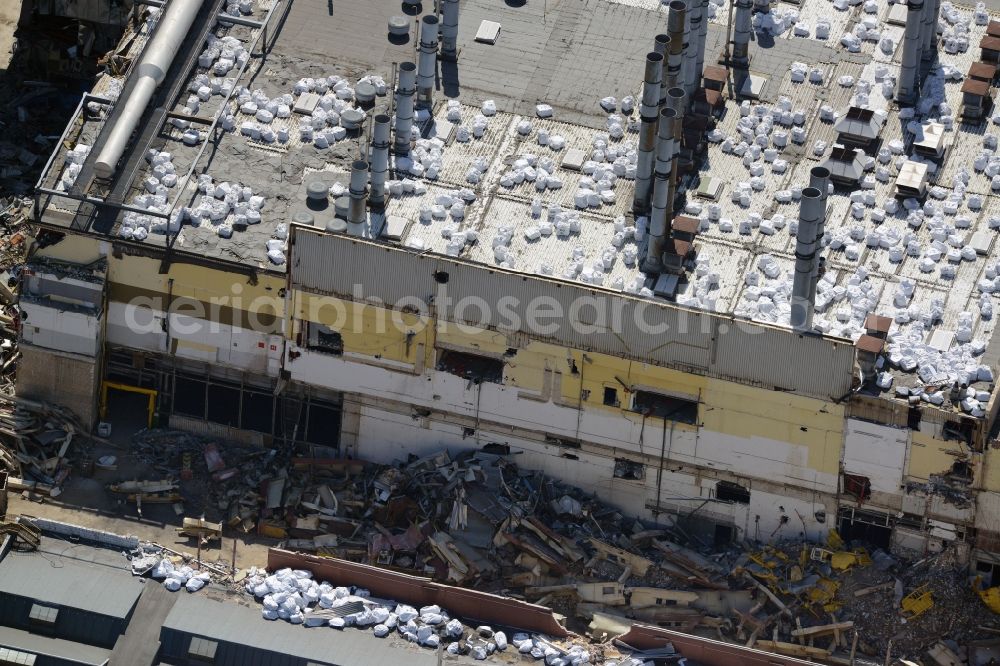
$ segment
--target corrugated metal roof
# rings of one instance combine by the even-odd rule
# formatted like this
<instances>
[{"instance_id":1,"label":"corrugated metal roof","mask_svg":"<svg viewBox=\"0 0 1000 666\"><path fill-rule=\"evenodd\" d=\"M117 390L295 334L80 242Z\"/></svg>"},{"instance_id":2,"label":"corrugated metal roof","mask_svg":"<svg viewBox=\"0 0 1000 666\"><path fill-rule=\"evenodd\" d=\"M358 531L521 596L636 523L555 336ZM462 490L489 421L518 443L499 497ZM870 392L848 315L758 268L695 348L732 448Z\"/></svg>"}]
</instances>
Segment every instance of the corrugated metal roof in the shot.
<instances>
[{"instance_id":1,"label":"corrugated metal roof","mask_svg":"<svg viewBox=\"0 0 1000 666\"><path fill-rule=\"evenodd\" d=\"M111 652L105 649L75 642L43 636L12 628L0 626L0 646L40 656L45 656L60 659L62 663L68 662L92 666L100 666L107 663Z\"/></svg>"},{"instance_id":2,"label":"corrugated metal roof","mask_svg":"<svg viewBox=\"0 0 1000 666\"><path fill-rule=\"evenodd\" d=\"M420 253L295 226L291 251L293 287L352 300L379 300L384 304L432 302L437 317L456 322L461 309L461 323L521 334L529 338L553 341L576 348L658 364L758 385L781 388L819 397L840 396L849 390L855 353L849 340L805 337L790 344L797 335L789 329L766 326L728 316L703 312L579 284L486 267L450 258ZM531 333L521 326L511 329L511 321L526 322L527 304L542 303L561 310L563 317L545 316L541 323L551 327L544 335ZM605 309L609 326L603 327L594 319L595 306ZM458 308L455 304L474 300L487 306ZM447 274L447 285L437 284L435 274ZM583 298L597 304L578 307ZM500 302L513 305L508 308L495 307Z\"/></svg>"},{"instance_id":3,"label":"corrugated metal roof","mask_svg":"<svg viewBox=\"0 0 1000 666\"><path fill-rule=\"evenodd\" d=\"M143 588L142 583L125 570L126 561L119 552L113 554L123 562L120 569L108 566L94 566L94 557L83 558L89 562L84 566L74 562L73 554L52 546L57 544L66 546L70 550L101 550L47 539L42 546L43 552L24 553L10 552L0 563L0 593L20 596L40 602L123 619L129 615Z\"/></svg>"},{"instance_id":4,"label":"corrugated metal roof","mask_svg":"<svg viewBox=\"0 0 1000 666\"><path fill-rule=\"evenodd\" d=\"M376 638L370 631L357 629L337 630L329 628L306 628L281 621L269 622L263 620L259 610L233 603L226 603L191 595L182 595L164 622L164 628L221 642L244 645L256 649L279 653L325 664L393 664L406 663L410 666L433 665L437 663L434 651L404 643L396 635L383 639Z\"/></svg>"}]
</instances>

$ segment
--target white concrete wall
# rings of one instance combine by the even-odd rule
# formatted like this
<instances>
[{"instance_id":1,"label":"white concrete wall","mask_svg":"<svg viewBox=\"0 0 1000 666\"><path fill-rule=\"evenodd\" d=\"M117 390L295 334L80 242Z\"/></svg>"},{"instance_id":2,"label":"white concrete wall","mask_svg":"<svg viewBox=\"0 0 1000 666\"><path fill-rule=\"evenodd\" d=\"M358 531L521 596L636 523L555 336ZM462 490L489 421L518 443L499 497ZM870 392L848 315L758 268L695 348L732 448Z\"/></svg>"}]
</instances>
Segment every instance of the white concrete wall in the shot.
<instances>
[{"instance_id":1,"label":"white concrete wall","mask_svg":"<svg viewBox=\"0 0 1000 666\"><path fill-rule=\"evenodd\" d=\"M107 338L109 344L163 353L172 352L179 356L276 377L284 344L280 336L258 333L247 329L194 318L186 315L170 314L170 350L167 333L163 330L164 312L147 308L113 302L109 306Z\"/></svg>"},{"instance_id":2,"label":"white concrete wall","mask_svg":"<svg viewBox=\"0 0 1000 666\"><path fill-rule=\"evenodd\" d=\"M904 463L909 437L908 430L885 426L855 419L847 419L845 424L844 471L850 474L861 475L869 478L873 493L878 492L899 494L901 489Z\"/></svg>"},{"instance_id":3,"label":"white concrete wall","mask_svg":"<svg viewBox=\"0 0 1000 666\"><path fill-rule=\"evenodd\" d=\"M49 349L92 357L96 357L100 348L100 319L93 315L40 304L29 300L22 300L19 306L27 315L22 328L22 338L31 344Z\"/></svg>"},{"instance_id":4,"label":"white concrete wall","mask_svg":"<svg viewBox=\"0 0 1000 666\"><path fill-rule=\"evenodd\" d=\"M674 513L685 515L696 510L696 518L732 525L740 530L738 536L769 541L803 534L812 539L821 538L832 525L835 504L832 496L809 498L797 497L794 490L762 489L763 482L751 483L750 504L727 503L713 501L718 478L710 470L687 468L678 472L674 463L662 473L658 489L656 465L646 465L644 480L627 480L614 477L615 460L613 456L594 453L586 450L567 448L481 429L476 436L463 436L463 427L445 421L441 415L423 417L365 405L360 408L357 455L362 458L384 463L405 459L410 454L421 457L446 449L452 452L479 448L491 442L509 445L514 462L523 468L539 470L552 477L595 493L600 498L629 514L669 524ZM822 508L828 516L825 523L818 523L814 514ZM657 505L668 511L657 516L649 509Z\"/></svg>"},{"instance_id":5,"label":"white concrete wall","mask_svg":"<svg viewBox=\"0 0 1000 666\"><path fill-rule=\"evenodd\" d=\"M809 468L809 448L785 442L761 438L746 438L702 430L695 432L672 427L672 423L649 418L643 428L641 416L594 410L580 411L574 407L518 397L519 388L488 383L472 387L466 379L430 369L418 375L359 362L288 345L301 356L285 363L293 380L346 392L409 404L566 439L575 439L628 452L659 456L665 437L667 456L671 461L731 472L741 477L754 477L820 492L836 493L837 475L820 473Z\"/></svg>"}]
</instances>

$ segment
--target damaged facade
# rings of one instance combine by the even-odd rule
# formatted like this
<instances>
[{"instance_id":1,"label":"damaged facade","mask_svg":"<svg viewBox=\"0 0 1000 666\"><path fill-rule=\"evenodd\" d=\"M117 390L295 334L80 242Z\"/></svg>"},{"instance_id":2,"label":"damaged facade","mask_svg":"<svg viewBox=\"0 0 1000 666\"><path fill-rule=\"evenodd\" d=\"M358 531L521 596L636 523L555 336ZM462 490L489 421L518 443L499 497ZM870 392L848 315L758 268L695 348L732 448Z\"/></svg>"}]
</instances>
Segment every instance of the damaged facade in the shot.
<instances>
[{"instance_id":1,"label":"damaged facade","mask_svg":"<svg viewBox=\"0 0 1000 666\"><path fill-rule=\"evenodd\" d=\"M483 449L516 455L519 464L588 490L629 515L678 526L705 543L792 538L824 539L831 530L903 552L931 553L950 545L976 570L991 578L1000 560L1000 533L993 528L1000 505L1000 450L994 436L998 406L991 373L980 377L982 415L970 416L950 400L937 404L879 389L857 379L888 363L883 344L857 346L847 337L792 329L591 284L509 269L492 261L428 251L398 242L391 217L376 212L385 233L347 234L337 225L288 224L287 260L277 263L261 253L208 241L185 226L188 243L123 237L114 233L123 193L136 191L141 180L119 182L99 205L114 209L110 226L92 212L91 182L58 191L59 173L44 173L34 211L41 230L22 278L23 336L19 396L52 399L55 389L85 424L101 421L124 391L152 395L156 422L258 444L306 444L326 457L350 457L385 463L439 452ZM243 161L280 179L285 162L249 140L221 135L223 143L240 141L230 181ZM164 116L154 132L141 133L123 164L136 165L151 147L183 153L184 148ZM447 306L473 297L493 305L517 296L512 316ZM541 331L520 308L540 299L560 309ZM269 183L284 200L305 201L305 176L297 172L294 182ZM254 15L245 44L254 52L259 27L272 18L270 10ZM194 66L171 77L181 91L167 102L182 108L183 85ZM622 592L613 586L588 592L603 603ZM920 383L927 394L953 388L934 378ZM432 546L448 558L447 535L431 535ZM333 171L346 183L345 153ZM97 92L80 104L107 106ZM699 257L715 248L699 235ZM874 328L866 337L884 341L889 332ZM299 210L276 213L284 225ZM736 100L725 100L731 114L740 114ZM625 558L609 548L606 558ZM430 111L420 122L434 125Z\"/></svg>"}]
</instances>

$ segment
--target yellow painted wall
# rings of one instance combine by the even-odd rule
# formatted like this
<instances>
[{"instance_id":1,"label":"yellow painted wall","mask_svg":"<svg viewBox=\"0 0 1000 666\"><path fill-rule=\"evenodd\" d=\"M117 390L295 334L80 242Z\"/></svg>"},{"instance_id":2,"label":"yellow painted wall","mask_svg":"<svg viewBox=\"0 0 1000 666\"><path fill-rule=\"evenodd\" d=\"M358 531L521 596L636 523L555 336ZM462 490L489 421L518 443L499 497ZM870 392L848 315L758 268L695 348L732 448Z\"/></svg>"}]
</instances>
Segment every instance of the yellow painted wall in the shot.
<instances>
[{"instance_id":1,"label":"yellow painted wall","mask_svg":"<svg viewBox=\"0 0 1000 666\"><path fill-rule=\"evenodd\" d=\"M64 240L44 248L36 249L33 255L34 257L51 259L76 264L88 264L102 257L101 241L95 238L76 236L67 236Z\"/></svg>"},{"instance_id":2,"label":"yellow painted wall","mask_svg":"<svg viewBox=\"0 0 1000 666\"><path fill-rule=\"evenodd\" d=\"M982 486L985 490L1000 493L1000 450L987 447L983 453Z\"/></svg>"},{"instance_id":3,"label":"yellow painted wall","mask_svg":"<svg viewBox=\"0 0 1000 666\"><path fill-rule=\"evenodd\" d=\"M532 341L505 359L504 385L534 392L542 391L545 370L561 373L560 394L551 397L562 404L575 406L580 400L581 390L587 391L583 406L589 410L601 410L636 417L630 410L632 397L626 387L645 388L700 400L699 421L707 430L744 438L760 437L804 447L801 465L826 474L837 475L843 439L844 407L829 402L705 377L667 368L592 352L585 352L543 342ZM327 324L341 331L346 351L411 363L414 358L404 356L405 332L391 325L378 333L374 323L378 317L387 318L392 314L372 306L339 302L336 307L330 306L335 300L296 292L294 317ZM504 354L515 342L504 333L440 323L435 326L413 329L418 333L410 344L423 343L427 352L426 365L432 368L435 343L492 354ZM619 407L604 405L604 387L618 389ZM678 423L675 428L692 429L697 427ZM316 299L327 305L317 311Z\"/></svg>"},{"instance_id":4,"label":"yellow painted wall","mask_svg":"<svg viewBox=\"0 0 1000 666\"><path fill-rule=\"evenodd\" d=\"M919 431L911 431L911 440L909 460L905 476L921 480L928 480L931 474L939 474L949 471L956 459L955 455L950 455L946 452L957 452L961 450L960 444L955 441L945 441L936 439L927 433Z\"/></svg>"},{"instance_id":5,"label":"yellow painted wall","mask_svg":"<svg viewBox=\"0 0 1000 666\"><path fill-rule=\"evenodd\" d=\"M295 291L293 305L294 317L300 321L311 321L325 325L341 333L345 352L360 354L403 363L416 363L418 346L423 344L425 365L432 365L434 361L433 352L434 328L424 325L417 315L402 313L365 304L349 303L329 297L320 297ZM407 347L407 334L412 331L413 335ZM292 335L296 335L300 332L297 325Z\"/></svg>"}]
</instances>

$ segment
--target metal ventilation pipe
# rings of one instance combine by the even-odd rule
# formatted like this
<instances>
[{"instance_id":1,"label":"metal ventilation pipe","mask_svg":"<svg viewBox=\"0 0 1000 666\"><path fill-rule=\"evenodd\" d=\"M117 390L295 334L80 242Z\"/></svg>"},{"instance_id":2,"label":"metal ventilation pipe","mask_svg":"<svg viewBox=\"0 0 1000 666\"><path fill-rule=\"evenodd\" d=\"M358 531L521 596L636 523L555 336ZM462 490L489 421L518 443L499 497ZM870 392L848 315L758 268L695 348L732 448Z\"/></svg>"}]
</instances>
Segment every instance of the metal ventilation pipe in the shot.
<instances>
[{"instance_id":1,"label":"metal ventilation pipe","mask_svg":"<svg viewBox=\"0 0 1000 666\"><path fill-rule=\"evenodd\" d=\"M688 12L688 31L685 36L687 40L683 64L683 70L684 88L690 100L700 83L697 68L697 63L701 32L705 9L703 0L691 0L692 3Z\"/></svg>"},{"instance_id":2,"label":"metal ventilation pipe","mask_svg":"<svg viewBox=\"0 0 1000 666\"><path fill-rule=\"evenodd\" d=\"M134 69L135 84L129 94L118 101L120 109L116 122L108 130L94 164L95 175L102 178L109 178L113 175L133 133L157 88L163 81L183 41L188 35L195 19L201 8L204 0L169 0L150 43L144 49L142 57Z\"/></svg>"},{"instance_id":3,"label":"metal ventilation pipe","mask_svg":"<svg viewBox=\"0 0 1000 666\"><path fill-rule=\"evenodd\" d=\"M752 32L752 16L753 4L752 0L736 0L736 9L733 42L733 53L732 58L734 66L743 69L749 69L749 44Z\"/></svg>"},{"instance_id":4,"label":"metal ventilation pipe","mask_svg":"<svg viewBox=\"0 0 1000 666\"><path fill-rule=\"evenodd\" d=\"M683 86L682 69L686 40L685 26L687 9L687 3L682 0L672 0L669 5L668 24L668 29L670 37L670 48L667 69L667 75L665 83L668 89Z\"/></svg>"},{"instance_id":5,"label":"metal ventilation pipe","mask_svg":"<svg viewBox=\"0 0 1000 666\"><path fill-rule=\"evenodd\" d=\"M369 195L369 204L375 206L385 206L385 184L388 172L390 137L390 116L383 114L375 116L372 140L372 152L371 187Z\"/></svg>"},{"instance_id":6,"label":"metal ventilation pipe","mask_svg":"<svg viewBox=\"0 0 1000 666\"><path fill-rule=\"evenodd\" d=\"M827 201L830 183L830 171L827 167L818 166L810 169L810 187L815 188L821 192L822 212L816 231L815 249L817 254L816 260L814 261L810 284L809 301L815 303L819 274L820 260L819 253L822 248L822 240L825 233L825 222L827 211Z\"/></svg>"},{"instance_id":7,"label":"metal ventilation pipe","mask_svg":"<svg viewBox=\"0 0 1000 666\"><path fill-rule=\"evenodd\" d=\"M436 59L438 44L439 21L436 15L426 15L422 20L419 48L420 53L418 75L417 104L428 108L433 105L433 92L435 83L436 67Z\"/></svg>"},{"instance_id":8,"label":"metal ventilation pipe","mask_svg":"<svg viewBox=\"0 0 1000 666\"><path fill-rule=\"evenodd\" d=\"M401 155L408 155L410 151L412 126L414 117L414 95L416 91L416 65L412 62L403 62L400 66L398 84L395 97L396 113L396 119L394 153Z\"/></svg>"},{"instance_id":9,"label":"metal ventilation pipe","mask_svg":"<svg viewBox=\"0 0 1000 666\"><path fill-rule=\"evenodd\" d=\"M920 56L922 44L921 40L922 34L924 0L909 0L905 30L901 64L900 76L897 84L896 97L897 102L904 104L912 104L916 102L918 91L918 73Z\"/></svg>"},{"instance_id":10,"label":"metal ventilation pipe","mask_svg":"<svg viewBox=\"0 0 1000 666\"><path fill-rule=\"evenodd\" d=\"M442 43L441 58L449 60L457 60L457 41L459 26L459 0L443 0L441 29Z\"/></svg>"},{"instance_id":11,"label":"metal ventilation pipe","mask_svg":"<svg viewBox=\"0 0 1000 666\"><path fill-rule=\"evenodd\" d=\"M668 34L657 34L654 39L654 51L662 56L661 69L661 85L658 106L663 107L666 101L667 85L667 73L668 53L671 40Z\"/></svg>"},{"instance_id":12,"label":"metal ventilation pipe","mask_svg":"<svg viewBox=\"0 0 1000 666\"><path fill-rule=\"evenodd\" d=\"M364 234L366 219L366 207L365 196L368 178L368 162L364 160L357 160L352 163L352 167L349 191L350 201L347 220L348 224L348 234L354 236L360 236Z\"/></svg>"},{"instance_id":13,"label":"metal ventilation pipe","mask_svg":"<svg viewBox=\"0 0 1000 666\"><path fill-rule=\"evenodd\" d=\"M669 198L670 194L670 184L673 168L674 144L674 124L678 114L674 109L664 108L659 114L652 203L647 250L642 270L648 273L662 273L662 257L666 241L670 235L670 226L672 210L672 203Z\"/></svg>"},{"instance_id":14,"label":"metal ventilation pipe","mask_svg":"<svg viewBox=\"0 0 1000 666\"><path fill-rule=\"evenodd\" d=\"M697 89L703 86L702 82L706 47L709 18L708 10L709 0L703 0L702 5L702 16L701 27L698 42L698 48L696 54L696 83L695 88Z\"/></svg>"},{"instance_id":15,"label":"metal ventilation pipe","mask_svg":"<svg viewBox=\"0 0 1000 666\"><path fill-rule=\"evenodd\" d=\"M683 120L687 102L686 96L683 89L679 87L668 89L667 108L675 111L673 125L672 164L669 183L668 210L671 215L676 199L677 182L679 173L678 162L683 135Z\"/></svg>"},{"instance_id":16,"label":"metal ventilation pipe","mask_svg":"<svg viewBox=\"0 0 1000 666\"><path fill-rule=\"evenodd\" d=\"M935 59L937 52L937 30L940 11L940 0L925 0L925 18L923 29L922 59L925 61L931 61Z\"/></svg>"},{"instance_id":17,"label":"metal ventilation pipe","mask_svg":"<svg viewBox=\"0 0 1000 666\"><path fill-rule=\"evenodd\" d=\"M814 264L816 260L816 231L824 214L824 204L820 190L814 187L807 187L802 192L795 255L796 259L791 300L791 326L797 331L808 331L812 329L812 322L814 303L810 298L811 278Z\"/></svg>"},{"instance_id":18,"label":"metal ventilation pipe","mask_svg":"<svg viewBox=\"0 0 1000 666\"><path fill-rule=\"evenodd\" d=\"M633 211L636 216L648 213L652 186L652 182L657 116L662 70L662 55L651 51L646 57L644 80L640 109L640 131L633 206Z\"/></svg>"}]
</instances>

